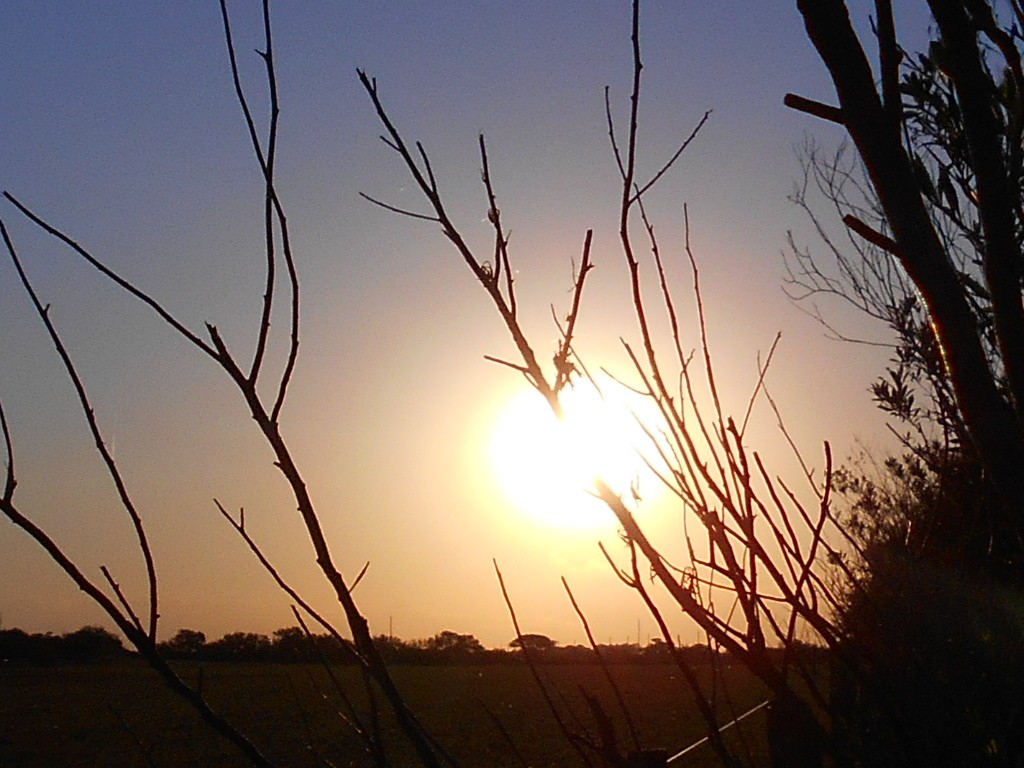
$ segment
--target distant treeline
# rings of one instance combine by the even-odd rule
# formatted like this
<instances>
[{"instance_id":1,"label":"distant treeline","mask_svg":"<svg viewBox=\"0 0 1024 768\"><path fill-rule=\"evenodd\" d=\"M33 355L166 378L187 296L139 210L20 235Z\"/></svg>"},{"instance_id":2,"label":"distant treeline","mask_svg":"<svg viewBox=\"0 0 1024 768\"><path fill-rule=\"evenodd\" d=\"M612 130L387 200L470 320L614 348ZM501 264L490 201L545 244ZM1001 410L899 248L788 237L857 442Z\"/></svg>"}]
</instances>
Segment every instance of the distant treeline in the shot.
<instances>
[{"instance_id":1,"label":"distant treeline","mask_svg":"<svg viewBox=\"0 0 1024 768\"><path fill-rule=\"evenodd\" d=\"M274 631L271 636L245 632L228 633L218 640L207 642L204 632L182 628L170 640L157 644L165 658L178 660L291 663L325 661L336 663L352 663L353 659L345 644L330 635L308 635L297 626ZM386 661L396 664L495 664L524 662L524 650L534 663L592 663L597 657L593 648L579 645L562 646L545 635L528 634L509 643L509 648L487 649L474 636L446 630L428 638L407 641L382 635L375 638ZM113 660L131 655L118 636L101 627L88 626L62 635L27 633L19 629L0 630L0 661L42 664L67 663L88 663ZM654 640L647 645L621 644L599 645L597 650L607 663L663 663L672 661L671 650L664 642ZM680 650L683 657L689 664L703 664L720 657L705 645L692 645ZM821 653L821 649L798 645L798 653L806 658Z\"/></svg>"},{"instance_id":2,"label":"distant treeline","mask_svg":"<svg viewBox=\"0 0 1024 768\"><path fill-rule=\"evenodd\" d=\"M121 639L102 627L86 626L76 631L60 635L46 634L29 634L18 628L0 630L0 661L27 661L39 664L62 663L86 663L114 659L126 655Z\"/></svg>"}]
</instances>

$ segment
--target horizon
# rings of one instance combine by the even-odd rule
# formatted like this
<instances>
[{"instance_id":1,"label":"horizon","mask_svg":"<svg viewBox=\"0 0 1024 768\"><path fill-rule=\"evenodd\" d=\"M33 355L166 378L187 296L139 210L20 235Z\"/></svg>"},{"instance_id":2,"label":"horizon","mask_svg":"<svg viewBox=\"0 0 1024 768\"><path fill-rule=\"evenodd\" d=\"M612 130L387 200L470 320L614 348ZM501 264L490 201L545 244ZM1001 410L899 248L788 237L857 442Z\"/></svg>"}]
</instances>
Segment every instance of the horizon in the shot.
<instances>
[{"instance_id":1,"label":"horizon","mask_svg":"<svg viewBox=\"0 0 1024 768\"><path fill-rule=\"evenodd\" d=\"M270 632L252 632L241 629L224 633L221 637L212 638L200 629L193 627L180 627L161 642L166 642L181 632L195 631L204 635L204 646L216 643L234 635L255 635L273 642L279 633L291 630L302 630L298 625L281 626ZM653 647L668 647L663 638L647 634L639 639L628 636L621 642L616 642L610 636L604 643L599 640L596 644L598 648L636 648L640 650ZM375 640L383 640L421 649L423 644L447 633L451 633L477 640L476 635L471 632L462 632L445 628L427 636L419 637L404 637L386 634L375 635ZM50 637L61 639L84 630L99 629L110 632L110 628L97 625L84 625L68 632L56 633L51 631L37 632L27 632L18 627L0 626L0 632L22 632L31 637ZM552 642L552 649L563 650L594 650L589 642L562 643L559 639L538 633L523 632L523 636L543 637ZM677 637L673 644L682 651L698 649L728 655L728 651L722 648L714 649L699 641L692 643L681 643ZM482 650L512 652L520 649L515 644L519 638L514 637L505 645L488 645L481 643ZM797 640L797 644L811 648L822 647L815 644ZM312 633L313 638L330 638L329 633ZM121 645L130 654L138 654L134 648ZM784 650L780 645L769 645L770 650ZM121 640L121 636L114 631L114 636Z\"/></svg>"}]
</instances>

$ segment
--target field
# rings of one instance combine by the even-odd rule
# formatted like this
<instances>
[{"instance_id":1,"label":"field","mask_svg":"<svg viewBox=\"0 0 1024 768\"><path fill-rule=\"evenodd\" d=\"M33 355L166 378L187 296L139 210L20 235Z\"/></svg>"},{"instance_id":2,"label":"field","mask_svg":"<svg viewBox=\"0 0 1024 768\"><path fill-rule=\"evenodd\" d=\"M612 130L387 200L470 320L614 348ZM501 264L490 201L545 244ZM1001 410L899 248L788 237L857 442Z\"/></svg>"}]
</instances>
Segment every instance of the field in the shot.
<instances>
[{"instance_id":1,"label":"field","mask_svg":"<svg viewBox=\"0 0 1024 768\"><path fill-rule=\"evenodd\" d=\"M16 767L93 766L246 766L232 747L207 730L191 711L164 689L152 671L135 660L104 665L41 667L0 664L0 765ZM519 665L396 667L393 673L409 702L439 740L463 766L522 766L489 712L498 718L529 766L581 765L558 730L527 668ZM288 766L366 765L359 743L339 716L339 699L322 668L299 665L204 663L201 686L210 703L232 719L272 759ZM617 665L612 667L645 747L669 749L671 755L700 738L704 732L689 691L676 668L668 665ZM598 696L604 710L613 716L620 743L629 744L628 732L600 668L595 665L541 666L544 678L577 731L594 723L579 691ZM722 669L719 687L724 722L730 718L723 693L727 690L737 714L763 700L763 691L741 670ZM764 765L764 710L745 721L741 734L752 750L755 765ZM706 745L672 764L672 768L718 764ZM362 706L361 684L353 669L340 668L337 672L348 695ZM390 754L394 766L411 764L411 757L396 745ZM190 664L178 668L185 679L195 683L200 669ZM704 680L710 680L711 670L701 670ZM386 732L395 727L385 719Z\"/></svg>"}]
</instances>

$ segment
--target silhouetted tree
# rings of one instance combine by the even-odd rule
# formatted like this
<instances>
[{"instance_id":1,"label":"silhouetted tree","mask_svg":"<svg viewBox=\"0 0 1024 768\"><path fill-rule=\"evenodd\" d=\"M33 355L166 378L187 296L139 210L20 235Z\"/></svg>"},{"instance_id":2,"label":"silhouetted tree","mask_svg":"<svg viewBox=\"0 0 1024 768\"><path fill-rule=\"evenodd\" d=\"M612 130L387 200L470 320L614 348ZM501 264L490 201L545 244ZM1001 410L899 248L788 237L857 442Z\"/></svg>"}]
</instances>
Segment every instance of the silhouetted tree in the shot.
<instances>
[{"instance_id":1,"label":"silhouetted tree","mask_svg":"<svg viewBox=\"0 0 1024 768\"><path fill-rule=\"evenodd\" d=\"M871 675L857 648L845 643L833 613L840 600L829 577L828 562L838 555L834 542L839 535L831 509L832 473L830 449L825 445L825 468L818 474L806 469L808 493L801 496L768 471L758 454L746 446L746 418L733 419L720 397L706 324L696 259L690 249L687 218L678 253L692 279L697 355L689 353L673 287L679 283L645 210L645 199L694 139L708 117L706 113L676 151L650 175L640 175L638 133L642 64L640 52L639 3L633 2L633 74L626 131L620 136L607 98L607 117L614 161L621 176L617 239L627 269L638 342L623 342L628 361L625 384L646 399L659 415L646 425L656 469L688 519L699 521L699 543L685 534L690 560L678 567L666 557L634 515L638 497L615 491L598 477L591 490L617 518L626 547L624 565L605 553L620 579L643 599L693 692L713 745L725 763L734 761L718 733L719 723L711 700L678 647L650 591L657 590L692 619L711 645L748 667L791 714L798 711L808 729L806 742L831 750L823 711L808 702L826 700L818 682L771 648L772 643L792 644L800 627L843 658L845 664ZM485 139L478 138L483 188L493 245L481 253L457 225L440 190L437 175L423 146L406 140L387 112L376 81L361 71L359 75L384 127L383 142L397 154L424 198L426 212L400 208L379 200L388 211L435 223L493 303L515 347L515 359L488 358L519 373L548 403L556 417L562 414L561 395L580 378L589 378L587 363L574 346L586 280L593 266L590 257L593 231L585 233L568 312L555 315L559 334L550 357L537 352L521 323L507 229L496 196ZM561 717L552 697L545 698L570 741L580 744ZM668 343L654 329L654 308L667 321ZM746 408L747 416L760 394L769 354ZM609 760L608 743L591 746L603 760ZM632 644L620 654L635 659L639 648ZM516 622L507 590L506 601Z\"/></svg>"},{"instance_id":2,"label":"silhouetted tree","mask_svg":"<svg viewBox=\"0 0 1024 768\"><path fill-rule=\"evenodd\" d=\"M513 639L509 644L509 648L523 648L531 651L542 652L550 650L557 646L557 642L545 635L540 634L526 633L519 637Z\"/></svg>"},{"instance_id":3,"label":"silhouetted tree","mask_svg":"<svg viewBox=\"0 0 1024 768\"><path fill-rule=\"evenodd\" d=\"M125 654L121 639L106 629L96 626L85 626L73 632L63 635L60 643L61 655L69 660L80 662L91 662L119 657Z\"/></svg>"},{"instance_id":4,"label":"silhouetted tree","mask_svg":"<svg viewBox=\"0 0 1024 768\"><path fill-rule=\"evenodd\" d=\"M223 660L248 661L259 661L268 659L271 655L272 647L272 641L266 635L248 632L232 632L207 645L206 652L209 658Z\"/></svg>"},{"instance_id":5,"label":"silhouetted tree","mask_svg":"<svg viewBox=\"0 0 1024 768\"><path fill-rule=\"evenodd\" d=\"M789 104L841 125L849 135L866 170L884 230L848 212L844 220L855 233L899 263L924 305L906 309L925 313L959 416L1000 503L992 512L993 555L1019 576L1024 563L1024 313L1021 296L1022 158L1021 137L1024 82L1017 26L1000 26L991 4L982 0L933 0L929 3L939 33L927 55L921 53L901 80L900 63L905 55L898 42L890 2L876 2L878 74L874 73L842 0L798 1L808 33L833 80L840 106L832 107L789 96ZM1019 6L1013 6L1014 24L1024 19Z\"/></svg>"},{"instance_id":6,"label":"silhouetted tree","mask_svg":"<svg viewBox=\"0 0 1024 768\"><path fill-rule=\"evenodd\" d=\"M0 659L11 661L26 661L37 664L51 663L59 658L61 638L48 633L44 634L29 634L18 628L0 630Z\"/></svg>"},{"instance_id":7,"label":"silhouetted tree","mask_svg":"<svg viewBox=\"0 0 1024 768\"><path fill-rule=\"evenodd\" d=\"M108 630L97 626L87 626L59 636L50 633L40 634L29 634L20 629L0 630L0 659L15 661L27 661L39 664L46 664L58 662L89 663L113 660L124 657L126 653L121 640Z\"/></svg>"},{"instance_id":8,"label":"silhouetted tree","mask_svg":"<svg viewBox=\"0 0 1024 768\"><path fill-rule=\"evenodd\" d=\"M646 661L658 662L671 661L672 657L672 653L671 649L665 641L660 638L652 638L650 643L641 650L641 657Z\"/></svg>"},{"instance_id":9,"label":"silhouetted tree","mask_svg":"<svg viewBox=\"0 0 1024 768\"><path fill-rule=\"evenodd\" d=\"M926 52L908 54L899 44L890 2L875 2L875 71L851 23L845 2L801 2L807 32L834 81L839 107L787 96L792 106L843 126L864 169L841 158L811 157L807 172L853 233L846 247L825 238L836 269L829 275L820 257L797 251L793 283L811 293L835 293L890 326L896 338L891 366L871 390L876 402L895 420L906 452L873 467L865 462L839 472L836 485L848 504L842 518L855 546L850 558L860 577L847 587L841 617L847 640L866 649L887 685L883 692L869 690L851 669L836 675L833 686L838 732L865 764L1015 765L1023 759L1024 671L1019 652L1024 623L1018 610L1024 584L1024 316L1021 277L1024 252L1022 136L1024 113L1021 43L1024 7L1013 1L1005 8L1009 21L999 19L992 4L983 0L930 0L935 35ZM810 210L802 192L796 200Z\"/></svg>"},{"instance_id":10,"label":"silhouetted tree","mask_svg":"<svg viewBox=\"0 0 1024 768\"><path fill-rule=\"evenodd\" d=\"M182 340L214 364L228 378L273 455L273 463L289 487L311 548L311 555L342 611L351 640L347 639L285 582L245 529L243 513L233 518L218 501L217 506L284 592L348 651L394 715L400 734L411 743L420 762L429 768L437 768L446 757L440 745L427 734L404 700L374 644L370 628L352 594L352 585L336 564L308 488L281 429L281 418L298 357L301 314L298 271L285 209L275 184L280 109L269 2L262 3L262 49L258 54L264 71L269 114L264 132L259 129L242 82L226 0L220 2L224 38L235 94L262 179L263 287L253 348L243 353L229 348L217 327L208 322L200 332L193 331L149 293L118 274L71 237L47 222L8 190L3 195L28 220L59 241L105 278L145 305ZM39 527L18 505L13 435L0 402L0 422L6 466L0 498L0 512L42 548L57 566L107 614L130 643L176 693L194 707L206 723L231 742L255 765L269 766L273 763L241 732L211 708L201 691L182 680L158 649L158 576L144 519L105 437L77 368L21 260L4 221L0 219L0 234L18 277L71 380L90 433L134 533L146 575L146 603L139 612L111 573L103 567L103 582L90 578L62 547L51 531ZM259 653L267 639L242 632L209 644L207 651L214 654ZM365 728L353 711L347 720L372 754L380 755L376 698L370 697L372 714ZM281 358L266 353L272 345L271 318L277 311L287 316Z\"/></svg>"},{"instance_id":11,"label":"silhouetted tree","mask_svg":"<svg viewBox=\"0 0 1024 768\"><path fill-rule=\"evenodd\" d=\"M178 631L172 638L159 646L161 651L171 658L191 658L199 656L206 647L206 634L200 631L184 628Z\"/></svg>"},{"instance_id":12,"label":"silhouetted tree","mask_svg":"<svg viewBox=\"0 0 1024 768\"><path fill-rule=\"evenodd\" d=\"M315 638L309 638L300 627L289 627L273 631L273 655L276 661L308 661L313 658L312 653Z\"/></svg>"},{"instance_id":13,"label":"silhouetted tree","mask_svg":"<svg viewBox=\"0 0 1024 768\"><path fill-rule=\"evenodd\" d=\"M422 642L422 647L429 653L442 660L463 660L482 653L485 649L477 638L470 634L463 634L449 630L445 630Z\"/></svg>"}]
</instances>

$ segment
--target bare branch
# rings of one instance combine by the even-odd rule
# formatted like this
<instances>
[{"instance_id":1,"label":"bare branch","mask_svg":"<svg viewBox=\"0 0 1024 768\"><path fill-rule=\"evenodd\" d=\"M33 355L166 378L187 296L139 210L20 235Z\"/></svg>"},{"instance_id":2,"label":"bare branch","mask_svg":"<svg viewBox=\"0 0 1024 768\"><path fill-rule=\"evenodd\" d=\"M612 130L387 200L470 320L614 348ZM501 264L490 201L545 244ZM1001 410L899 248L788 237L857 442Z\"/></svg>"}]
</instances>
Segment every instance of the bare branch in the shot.
<instances>
[{"instance_id":1,"label":"bare branch","mask_svg":"<svg viewBox=\"0 0 1024 768\"><path fill-rule=\"evenodd\" d=\"M9 498L2 498L0 502L0 511L15 525L21 529L41 546L56 565L111 618L125 636L175 693L193 706L207 724L241 750L253 764L265 768L274 768L275 764L266 758L256 746L213 710L209 706L201 694L184 683L156 650L155 643L144 633L139 631L134 623L92 582L81 571L50 536L17 510Z\"/></svg>"},{"instance_id":2,"label":"bare branch","mask_svg":"<svg viewBox=\"0 0 1024 768\"><path fill-rule=\"evenodd\" d=\"M360 191L359 195L373 204L391 212L417 219L440 223L440 219L436 216L422 214L395 207L370 196Z\"/></svg>"},{"instance_id":3,"label":"bare branch","mask_svg":"<svg viewBox=\"0 0 1024 768\"><path fill-rule=\"evenodd\" d=\"M842 218L845 225L872 244L898 257L900 256L900 250L898 244L890 238L874 229L850 213Z\"/></svg>"},{"instance_id":4,"label":"bare branch","mask_svg":"<svg viewBox=\"0 0 1024 768\"><path fill-rule=\"evenodd\" d=\"M367 663L350 641L344 639L333 625L302 598L283 578L244 527L244 509L241 513L237 522L216 498L213 503L224 518L241 537L255 556L260 564L271 577L282 591L286 594L340 643L354 659L362 665L367 667Z\"/></svg>"},{"instance_id":5,"label":"bare branch","mask_svg":"<svg viewBox=\"0 0 1024 768\"><path fill-rule=\"evenodd\" d=\"M621 176L625 180L626 172L615 134L610 102L610 89L606 85L604 92L605 111L609 136L615 160Z\"/></svg>"},{"instance_id":6,"label":"bare branch","mask_svg":"<svg viewBox=\"0 0 1024 768\"><path fill-rule=\"evenodd\" d=\"M651 180L637 190L633 196L631 202L638 200L661 179L663 175L669 171L682 154L692 142L708 120L713 111L708 109L695 127L673 155L654 176Z\"/></svg>"},{"instance_id":7,"label":"bare branch","mask_svg":"<svg viewBox=\"0 0 1024 768\"><path fill-rule=\"evenodd\" d=\"M638 751L642 748L638 730L618 684L614 678L591 630L585 615L578 604L564 575L561 580L570 602L582 625L592 649L595 654L625 719L634 747Z\"/></svg>"},{"instance_id":8,"label":"bare branch","mask_svg":"<svg viewBox=\"0 0 1024 768\"><path fill-rule=\"evenodd\" d=\"M745 434L746 428L759 392L763 389L765 377L770 366L775 352L781 339L781 332L778 332L769 350L767 357L763 366L758 363L758 379L750 398L748 404L739 432L741 437Z\"/></svg>"},{"instance_id":9,"label":"bare branch","mask_svg":"<svg viewBox=\"0 0 1024 768\"><path fill-rule=\"evenodd\" d=\"M509 595L500 569L496 560L492 560L503 598L510 616L519 644L535 682L544 699L547 706L564 737L573 747L577 754L585 765L592 766L591 762L581 747L578 739L569 729L555 704L553 699L538 670L527 643L523 643L523 637L513 604Z\"/></svg>"},{"instance_id":10,"label":"bare branch","mask_svg":"<svg viewBox=\"0 0 1024 768\"><path fill-rule=\"evenodd\" d=\"M2 401L0 401L0 430L2 430L4 440L6 459L6 466L4 490L2 498L8 502L12 502L17 483L14 465L14 454L12 437L3 406Z\"/></svg>"},{"instance_id":11,"label":"bare branch","mask_svg":"<svg viewBox=\"0 0 1024 768\"><path fill-rule=\"evenodd\" d=\"M575 328L578 318L584 286L587 275L593 266L590 260L590 255L593 230L586 231L580 268L574 279L574 287L572 303L565 329L554 359L556 377L553 389L557 395L569 382L571 374L575 369L568 360L572 345Z\"/></svg>"},{"instance_id":12,"label":"bare branch","mask_svg":"<svg viewBox=\"0 0 1024 768\"><path fill-rule=\"evenodd\" d=\"M39 217L10 193L5 191L3 195L34 223L48 233L67 245L92 266L125 290L149 306L170 326L189 341L216 361L220 362L217 352L178 321L154 299L114 272L93 256L77 242Z\"/></svg>"},{"instance_id":13,"label":"bare branch","mask_svg":"<svg viewBox=\"0 0 1024 768\"><path fill-rule=\"evenodd\" d=\"M833 106L824 104L792 93L787 93L784 97L784 105L791 108L824 120L842 125L846 123L841 109Z\"/></svg>"},{"instance_id":14,"label":"bare branch","mask_svg":"<svg viewBox=\"0 0 1024 768\"><path fill-rule=\"evenodd\" d=\"M532 385L541 393L555 411L560 413L561 407L557 395L548 381L516 317L513 305L502 293L502 289L494 278L494 273L473 252L458 229L451 220L443 202L424 175L386 111L380 99L376 82L368 77L365 72L358 70L358 76L391 140L417 185L431 204L444 234L452 243L479 283L485 288L511 336L522 359ZM511 275L506 262L505 267L507 280L511 280Z\"/></svg>"},{"instance_id":15,"label":"bare branch","mask_svg":"<svg viewBox=\"0 0 1024 768\"><path fill-rule=\"evenodd\" d=\"M42 304L21 262L4 224L0 220L0 233L23 286L43 324L60 358L76 392L82 412L85 417L96 447L113 482L121 504L128 515L136 535L146 568L149 590L148 638L155 644L158 618L158 593L156 567L142 520L128 491L119 469L103 438L90 400L74 363L49 315L49 307Z\"/></svg>"},{"instance_id":16,"label":"bare branch","mask_svg":"<svg viewBox=\"0 0 1024 768\"><path fill-rule=\"evenodd\" d=\"M363 578L367 572L370 564L368 560L363 567L354 579L350 587L350 591L354 591Z\"/></svg>"},{"instance_id":17,"label":"bare branch","mask_svg":"<svg viewBox=\"0 0 1024 768\"><path fill-rule=\"evenodd\" d=\"M145 633L140 620L127 600L124 595L119 584L114 579L105 565L101 565L100 570L107 581L125 612L140 633Z\"/></svg>"},{"instance_id":18,"label":"bare branch","mask_svg":"<svg viewBox=\"0 0 1024 768\"><path fill-rule=\"evenodd\" d=\"M491 180L489 163L484 136L481 134L478 139L481 161L482 182L485 188L488 204L487 218L495 233L494 260L494 269L492 278L497 285L503 270L506 280L506 297L511 315L514 319L517 315L516 298L514 288L514 280L508 252L508 238L503 231L500 210L497 205L496 198Z\"/></svg>"},{"instance_id":19,"label":"bare branch","mask_svg":"<svg viewBox=\"0 0 1024 768\"><path fill-rule=\"evenodd\" d=\"M356 709L328 660L316 642L305 621L296 607L292 604L291 608L296 620L317 656L321 666L327 674L347 713L337 713L344 723L350 727L363 742L376 768L386 768L388 764L379 725L379 711L375 693L364 670L363 678L370 707L370 727L365 726ZM351 650L347 644L341 643L342 649Z\"/></svg>"},{"instance_id":20,"label":"bare branch","mask_svg":"<svg viewBox=\"0 0 1024 768\"><path fill-rule=\"evenodd\" d=\"M527 367L508 361L488 355L483 355L484 359L513 369L520 372L529 379L531 378L531 373Z\"/></svg>"}]
</instances>

